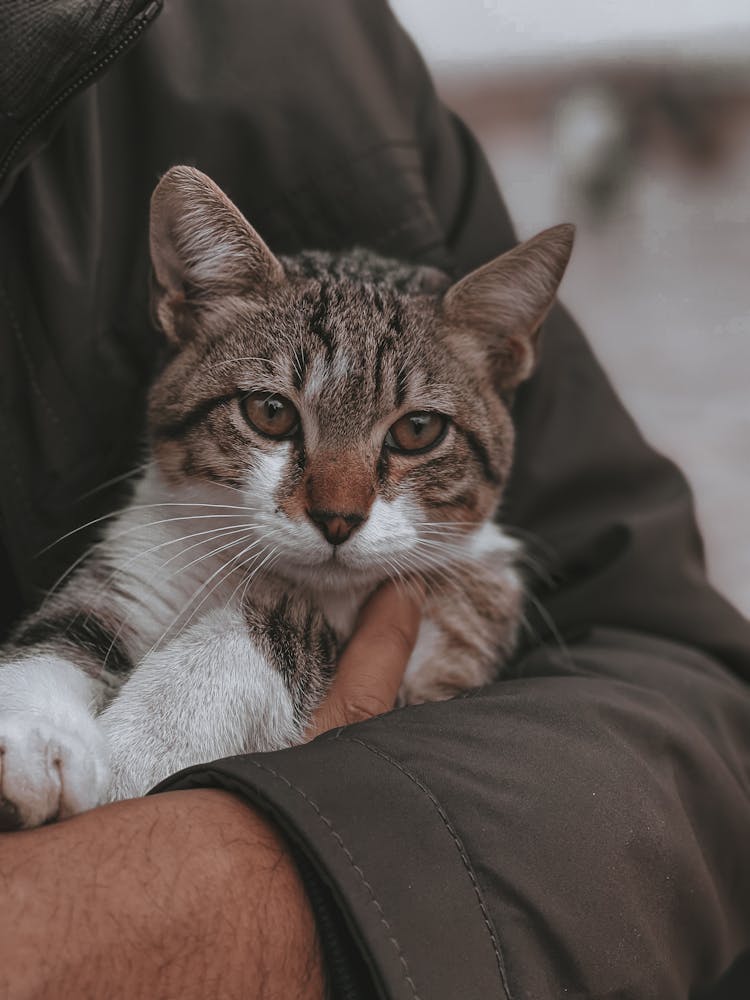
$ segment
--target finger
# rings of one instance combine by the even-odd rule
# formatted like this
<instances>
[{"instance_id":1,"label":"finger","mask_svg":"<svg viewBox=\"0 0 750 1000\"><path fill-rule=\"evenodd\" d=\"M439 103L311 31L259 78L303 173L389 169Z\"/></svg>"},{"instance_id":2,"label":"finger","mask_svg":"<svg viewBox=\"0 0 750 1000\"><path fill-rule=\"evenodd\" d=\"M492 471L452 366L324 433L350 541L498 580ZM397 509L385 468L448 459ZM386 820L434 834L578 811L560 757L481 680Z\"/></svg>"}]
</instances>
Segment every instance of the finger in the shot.
<instances>
[{"instance_id":1,"label":"finger","mask_svg":"<svg viewBox=\"0 0 750 1000\"><path fill-rule=\"evenodd\" d=\"M375 716L393 708L419 630L423 597L421 589L400 590L391 582L376 591L363 608L354 632L339 662L336 675L326 698L314 715L307 734L309 739L327 730Z\"/></svg>"}]
</instances>

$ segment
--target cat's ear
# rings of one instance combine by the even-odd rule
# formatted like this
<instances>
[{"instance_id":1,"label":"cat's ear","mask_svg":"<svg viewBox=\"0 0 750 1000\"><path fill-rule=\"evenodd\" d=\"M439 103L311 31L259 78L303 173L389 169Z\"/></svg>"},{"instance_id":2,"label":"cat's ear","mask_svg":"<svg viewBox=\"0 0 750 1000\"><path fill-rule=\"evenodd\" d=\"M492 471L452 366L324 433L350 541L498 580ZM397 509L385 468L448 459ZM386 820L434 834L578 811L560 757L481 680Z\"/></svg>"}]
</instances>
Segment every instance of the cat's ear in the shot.
<instances>
[{"instance_id":1,"label":"cat's ear","mask_svg":"<svg viewBox=\"0 0 750 1000\"><path fill-rule=\"evenodd\" d=\"M177 165L166 172L156 188L151 198L150 243L154 277L152 296L152 306L155 320L169 338L179 340L190 327L191 311L203 303L229 296L263 296L270 287L284 280L283 267L240 211L212 180L195 168Z\"/></svg>"},{"instance_id":2,"label":"cat's ear","mask_svg":"<svg viewBox=\"0 0 750 1000\"><path fill-rule=\"evenodd\" d=\"M544 231L467 275L447 290L442 303L442 315L452 328L466 331L489 361L497 389L502 392L511 390L531 373L536 358L538 329L552 305L572 250L575 228L564 223Z\"/></svg>"}]
</instances>

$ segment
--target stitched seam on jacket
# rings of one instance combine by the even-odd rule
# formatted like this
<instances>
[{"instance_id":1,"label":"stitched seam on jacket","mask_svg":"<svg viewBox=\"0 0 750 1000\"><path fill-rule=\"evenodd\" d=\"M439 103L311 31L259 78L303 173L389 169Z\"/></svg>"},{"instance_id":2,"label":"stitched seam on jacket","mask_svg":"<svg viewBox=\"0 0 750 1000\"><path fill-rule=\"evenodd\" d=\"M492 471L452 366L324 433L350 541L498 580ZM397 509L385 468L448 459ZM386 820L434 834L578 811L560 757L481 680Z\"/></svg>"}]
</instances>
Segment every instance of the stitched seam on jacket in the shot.
<instances>
[{"instance_id":1,"label":"stitched seam on jacket","mask_svg":"<svg viewBox=\"0 0 750 1000\"><path fill-rule=\"evenodd\" d=\"M381 923L385 929L389 940L395 951L402 967L404 979L410 988L413 1000L420 1000L414 981L411 976L407 961L381 906L375 895L373 888L367 880L362 870L356 863L351 853L329 819L323 814L317 805L303 790L292 783L283 775L268 766L248 757L247 762L259 769L267 772L296 792L310 805L316 814L328 828L352 867L359 877L377 911Z\"/></svg>"},{"instance_id":2,"label":"stitched seam on jacket","mask_svg":"<svg viewBox=\"0 0 750 1000\"><path fill-rule=\"evenodd\" d=\"M387 754L359 738L343 735L340 731L334 739L356 743L363 747L395 767L414 783L430 800L453 840L470 880L478 902L496 960L500 977L507 1000L513 1000L508 983L503 954L472 867L460 840L441 804L429 788L401 764Z\"/></svg>"}]
</instances>

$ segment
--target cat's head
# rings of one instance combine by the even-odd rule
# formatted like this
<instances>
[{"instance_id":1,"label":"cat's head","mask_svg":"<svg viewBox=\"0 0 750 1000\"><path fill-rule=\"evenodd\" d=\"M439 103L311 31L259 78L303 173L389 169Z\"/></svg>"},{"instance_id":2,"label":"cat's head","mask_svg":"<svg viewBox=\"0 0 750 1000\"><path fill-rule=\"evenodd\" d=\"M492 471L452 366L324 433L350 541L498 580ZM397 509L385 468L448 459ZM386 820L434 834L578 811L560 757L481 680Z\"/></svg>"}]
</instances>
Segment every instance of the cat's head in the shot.
<instances>
[{"instance_id":1,"label":"cat's head","mask_svg":"<svg viewBox=\"0 0 750 1000\"><path fill-rule=\"evenodd\" d=\"M217 502L245 508L257 538L256 553L264 552L283 576L334 586L373 582L398 572L434 570L456 558L473 534L496 510L512 461L513 431L506 400L533 368L538 328L552 303L570 255L574 235L571 225L549 229L454 283L439 270L389 261L362 250L336 255L313 252L277 259L240 212L209 178L190 167L174 167L161 179L152 199L151 246L154 275L154 313L172 351L151 392L150 425L153 454L165 477L176 486L207 491Z\"/></svg>"}]
</instances>

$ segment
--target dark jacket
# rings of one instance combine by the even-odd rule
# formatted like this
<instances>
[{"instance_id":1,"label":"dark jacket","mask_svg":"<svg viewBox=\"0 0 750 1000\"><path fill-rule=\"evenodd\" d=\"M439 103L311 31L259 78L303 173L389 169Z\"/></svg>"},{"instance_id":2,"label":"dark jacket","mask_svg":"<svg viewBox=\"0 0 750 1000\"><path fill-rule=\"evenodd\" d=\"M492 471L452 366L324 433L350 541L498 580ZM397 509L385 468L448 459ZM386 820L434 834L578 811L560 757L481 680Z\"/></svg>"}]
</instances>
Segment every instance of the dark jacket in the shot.
<instances>
[{"instance_id":1,"label":"dark jacket","mask_svg":"<svg viewBox=\"0 0 750 1000\"><path fill-rule=\"evenodd\" d=\"M517 396L518 453L503 515L545 559L550 582L534 581L529 634L507 680L460 701L397 712L280 754L256 755L195 769L170 784L222 784L269 810L295 845L320 922L334 982L341 995L440 998L622 997L676 1000L711 989L750 940L750 792L750 698L737 678L750 676L750 625L708 584L688 486L678 470L644 443L571 320L559 309L547 325L540 368ZM418 54L379 0L329 0L320 4L184 0L166 5L130 1L57 3L6 3L0 66L0 577L7 588L2 624L33 602L94 536L95 525L47 548L57 538L115 508L124 495L121 476L140 461L144 394L161 346L148 318L148 197L161 172L174 163L193 163L217 180L277 252L362 245L463 273L513 244L512 229L485 162L468 130L439 103Z\"/></svg>"}]
</instances>

